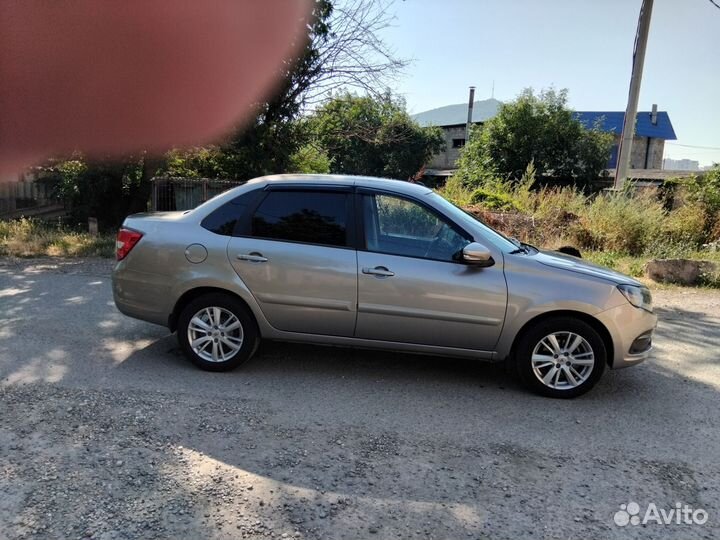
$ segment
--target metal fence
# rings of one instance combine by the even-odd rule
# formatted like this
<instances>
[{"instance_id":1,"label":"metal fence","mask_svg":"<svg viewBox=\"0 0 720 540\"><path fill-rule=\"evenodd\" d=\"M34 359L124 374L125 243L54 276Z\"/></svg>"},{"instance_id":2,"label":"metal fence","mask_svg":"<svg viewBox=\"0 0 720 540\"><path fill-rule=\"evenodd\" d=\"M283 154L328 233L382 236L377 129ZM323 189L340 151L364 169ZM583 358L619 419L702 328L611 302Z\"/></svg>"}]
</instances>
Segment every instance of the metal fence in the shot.
<instances>
[{"instance_id":1,"label":"metal fence","mask_svg":"<svg viewBox=\"0 0 720 540\"><path fill-rule=\"evenodd\" d=\"M63 203L56 195L55 183L50 181L21 178L20 181L0 182L0 219L11 219L23 216L45 216L46 214L54 216L64 211Z\"/></svg>"},{"instance_id":2,"label":"metal fence","mask_svg":"<svg viewBox=\"0 0 720 540\"><path fill-rule=\"evenodd\" d=\"M218 194L244 183L240 181L209 179L172 178L162 177L152 179L151 204L151 210L158 211L189 210L199 205Z\"/></svg>"}]
</instances>

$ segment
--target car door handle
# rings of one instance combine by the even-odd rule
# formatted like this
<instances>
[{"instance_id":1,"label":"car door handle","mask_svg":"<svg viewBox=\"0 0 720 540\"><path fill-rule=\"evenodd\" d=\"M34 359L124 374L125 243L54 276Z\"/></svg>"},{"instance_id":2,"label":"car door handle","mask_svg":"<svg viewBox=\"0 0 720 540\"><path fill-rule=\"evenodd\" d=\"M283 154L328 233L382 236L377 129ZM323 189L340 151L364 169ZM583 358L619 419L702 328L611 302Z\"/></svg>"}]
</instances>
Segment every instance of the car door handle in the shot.
<instances>
[{"instance_id":1,"label":"car door handle","mask_svg":"<svg viewBox=\"0 0 720 540\"><path fill-rule=\"evenodd\" d=\"M390 277L395 275L395 273L382 266L378 266L374 268L366 267L362 268L362 274L375 275L381 277Z\"/></svg>"},{"instance_id":2,"label":"car door handle","mask_svg":"<svg viewBox=\"0 0 720 540\"><path fill-rule=\"evenodd\" d=\"M255 252L248 254L238 254L237 259L245 261L253 262L258 263L267 262L268 258L263 256L260 253Z\"/></svg>"}]
</instances>

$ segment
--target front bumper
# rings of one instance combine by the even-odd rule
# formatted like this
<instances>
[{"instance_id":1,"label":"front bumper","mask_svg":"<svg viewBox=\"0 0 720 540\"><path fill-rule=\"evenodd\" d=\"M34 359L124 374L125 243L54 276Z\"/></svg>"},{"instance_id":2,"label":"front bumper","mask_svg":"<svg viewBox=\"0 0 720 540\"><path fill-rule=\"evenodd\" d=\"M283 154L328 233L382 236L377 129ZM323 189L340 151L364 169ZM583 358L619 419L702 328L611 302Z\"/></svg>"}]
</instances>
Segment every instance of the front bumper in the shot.
<instances>
[{"instance_id":1,"label":"front bumper","mask_svg":"<svg viewBox=\"0 0 720 540\"><path fill-rule=\"evenodd\" d=\"M608 330L613 343L613 354L610 360L610 365L614 370L635 365L649 358L652 352L652 337L657 324L657 315L633 306L628 301L624 304L602 312L595 316Z\"/></svg>"}]
</instances>

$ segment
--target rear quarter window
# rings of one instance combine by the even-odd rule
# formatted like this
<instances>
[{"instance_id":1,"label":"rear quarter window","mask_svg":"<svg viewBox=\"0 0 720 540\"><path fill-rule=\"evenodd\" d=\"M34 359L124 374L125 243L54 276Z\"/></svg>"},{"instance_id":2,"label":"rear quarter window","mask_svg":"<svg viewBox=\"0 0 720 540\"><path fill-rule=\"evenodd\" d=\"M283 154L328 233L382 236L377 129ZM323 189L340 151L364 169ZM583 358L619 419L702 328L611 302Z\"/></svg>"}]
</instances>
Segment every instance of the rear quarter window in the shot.
<instances>
[{"instance_id":1,"label":"rear quarter window","mask_svg":"<svg viewBox=\"0 0 720 540\"><path fill-rule=\"evenodd\" d=\"M227 236L231 236L236 233L242 219L248 209L256 199L259 190L255 190L241 195L219 207L204 218L201 223L202 227L216 234Z\"/></svg>"}]
</instances>

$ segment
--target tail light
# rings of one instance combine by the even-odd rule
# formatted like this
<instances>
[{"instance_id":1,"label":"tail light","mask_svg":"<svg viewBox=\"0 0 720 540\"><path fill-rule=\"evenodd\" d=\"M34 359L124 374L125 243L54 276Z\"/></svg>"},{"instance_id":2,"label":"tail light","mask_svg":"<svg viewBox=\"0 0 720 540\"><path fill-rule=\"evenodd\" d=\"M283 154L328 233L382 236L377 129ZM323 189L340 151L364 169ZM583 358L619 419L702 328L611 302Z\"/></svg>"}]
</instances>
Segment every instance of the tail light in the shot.
<instances>
[{"instance_id":1,"label":"tail light","mask_svg":"<svg viewBox=\"0 0 720 540\"><path fill-rule=\"evenodd\" d=\"M116 259L119 261L124 259L142 237L144 235L137 231L130 229L122 228L118 231L116 243Z\"/></svg>"}]
</instances>

